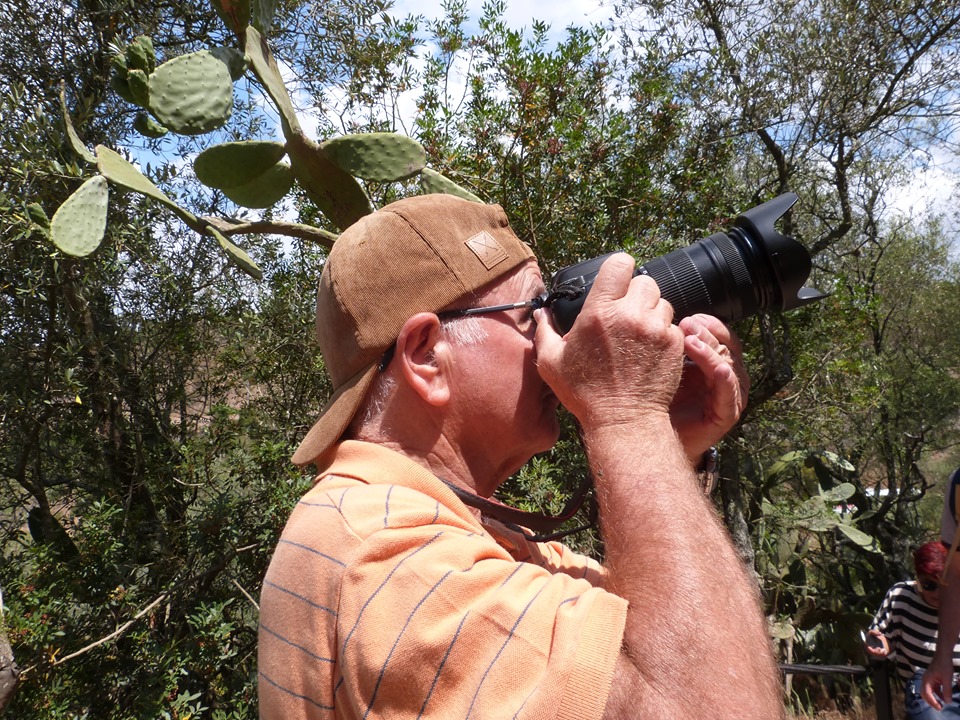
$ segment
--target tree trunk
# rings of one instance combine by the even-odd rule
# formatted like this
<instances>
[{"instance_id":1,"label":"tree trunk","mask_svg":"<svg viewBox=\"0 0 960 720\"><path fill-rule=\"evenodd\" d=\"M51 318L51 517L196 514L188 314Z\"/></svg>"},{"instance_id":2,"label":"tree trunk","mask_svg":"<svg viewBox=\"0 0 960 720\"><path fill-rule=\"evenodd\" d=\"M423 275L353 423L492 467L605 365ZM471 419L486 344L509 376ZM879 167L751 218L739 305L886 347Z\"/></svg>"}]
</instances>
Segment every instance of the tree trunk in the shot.
<instances>
[{"instance_id":1,"label":"tree trunk","mask_svg":"<svg viewBox=\"0 0 960 720\"><path fill-rule=\"evenodd\" d=\"M7 637L2 616L3 605L2 600L2 592L0 592L0 715L4 712L13 697L19 682L20 671L14 660L12 649Z\"/></svg>"}]
</instances>

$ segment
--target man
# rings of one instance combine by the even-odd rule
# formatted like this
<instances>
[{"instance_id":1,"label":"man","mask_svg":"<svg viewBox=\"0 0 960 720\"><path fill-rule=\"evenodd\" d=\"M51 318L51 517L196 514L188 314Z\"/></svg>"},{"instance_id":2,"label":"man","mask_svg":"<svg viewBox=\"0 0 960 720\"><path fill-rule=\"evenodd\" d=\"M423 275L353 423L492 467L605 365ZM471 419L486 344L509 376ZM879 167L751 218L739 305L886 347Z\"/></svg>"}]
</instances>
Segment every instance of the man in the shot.
<instances>
[{"instance_id":1,"label":"man","mask_svg":"<svg viewBox=\"0 0 960 720\"><path fill-rule=\"evenodd\" d=\"M938 711L944 708L944 699L952 699L955 682L954 673L954 647L960 637L960 562L955 552L949 552L942 582L940 598L937 644L933 657L923 677L921 694L924 700ZM941 526L941 540L948 549L957 545L958 519L960 476L960 467L947 480Z\"/></svg>"},{"instance_id":2,"label":"man","mask_svg":"<svg viewBox=\"0 0 960 720\"><path fill-rule=\"evenodd\" d=\"M696 479L693 464L739 418L747 391L737 341L718 320L700 315L672 326L672 309L649 277L632 278L633 259L621 253L605 262L571 332L559 336L546 309L532 307L545 288L534 255L513 233L502 210L441 194L400 200L359 221L339 237L324 267L318 293L316 331L336 392L294 455L294 462L319 467L318 482L294 509L263 583L259 650L260 702L262 718L681 718L691 716L742 720L782 718L782 702L757 594ZM557 403L569 408L579 422L598 497L605 552L604 567L555 543L535 543L516 525L491 519L473 509L535 454L549 449L558 439Z\"/></svg>"}]
</instances>

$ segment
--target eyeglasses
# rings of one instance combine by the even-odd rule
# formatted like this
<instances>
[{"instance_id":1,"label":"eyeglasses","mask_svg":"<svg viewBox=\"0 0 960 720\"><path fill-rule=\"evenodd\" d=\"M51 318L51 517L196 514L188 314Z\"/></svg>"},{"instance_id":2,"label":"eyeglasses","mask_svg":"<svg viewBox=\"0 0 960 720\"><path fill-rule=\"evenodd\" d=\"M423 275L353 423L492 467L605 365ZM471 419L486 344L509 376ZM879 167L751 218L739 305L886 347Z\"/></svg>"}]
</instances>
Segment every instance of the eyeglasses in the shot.
<instances>
[{"instance_id":1,"label":"eyeglasses","mask_svg":"<svg viewBox=\"0 0 960 720\"><path fill-rule=\"evenodd\" d=\"M546 306L548 297L545 292L544 294L527 301L515 303L471 308L456 309L443 311L437 313L437 317L441 320L459 318L526 308L536 309Z\"/></svg>"},{"instance_id":2,"label":"eyeglasses","mask_svg":"<svg viewBox=\"0 0 960 720\"><path fill-rule=\"evenodd\" d=\"M549 292L545 292L529 300L521 302L479 307L447 310L436 313L438 318L442 320L461 318L519 309L529 308L534 310L545 307L550 307L554 301L560 298L571 298L578 294L577 290L562 286ZM395 343L385 351L378 366L378 372L384 372L392 359L395 349Z\"/></svg>"},{"instance_id":3,"label":"eyeglasses","mask_svg":"<svg viewBox=\"0 0 960 720\"><path fill-rule=\"evenodd\" d=\"M931 592L939 590L940 586L938 582L934 580L923 580L919 581L919 585L922 590L929 592Z\"/></svg>"}]
</instances>

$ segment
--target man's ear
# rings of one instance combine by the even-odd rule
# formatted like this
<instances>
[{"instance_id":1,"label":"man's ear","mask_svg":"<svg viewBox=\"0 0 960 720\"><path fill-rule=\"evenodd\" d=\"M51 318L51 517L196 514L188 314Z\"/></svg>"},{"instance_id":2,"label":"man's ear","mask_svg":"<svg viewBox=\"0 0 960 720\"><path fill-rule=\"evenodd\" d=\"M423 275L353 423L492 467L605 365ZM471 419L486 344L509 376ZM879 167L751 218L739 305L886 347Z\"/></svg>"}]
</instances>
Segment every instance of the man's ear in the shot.
<instances>
[{"instance_id":1,"label":"man's ear","mask_svg":"<svg viewBox=\"0 0 960 720\"><path fill-rule=\"evenodd\" d=\"M434 313L419 313L406 321L397 339L394 360L395 370L406 383L430 405L443 405L449 400L448 379L442 368L444 364L438 361L438 354L447 353L450 344L444 340L440 322Z\"/></svg>"}]
</instances>

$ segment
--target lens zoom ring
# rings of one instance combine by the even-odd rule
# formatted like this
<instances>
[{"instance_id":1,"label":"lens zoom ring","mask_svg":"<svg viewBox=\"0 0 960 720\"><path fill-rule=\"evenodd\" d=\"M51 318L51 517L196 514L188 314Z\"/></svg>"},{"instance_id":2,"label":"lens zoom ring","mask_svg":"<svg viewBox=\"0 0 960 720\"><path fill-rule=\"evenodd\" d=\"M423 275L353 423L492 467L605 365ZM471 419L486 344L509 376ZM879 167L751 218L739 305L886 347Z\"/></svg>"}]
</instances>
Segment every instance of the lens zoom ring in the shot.
<instances>
[{"instance_id":1,"label":"lens zoom ring","mask_svg":"<svg viewBox=\"0 0 960 720\"><path fill-rule=\"evenodd\" d=\"M719 249L735 282L735 287L739 288L752 285L751 276L743 260L741 253L731 239L725 234L719 233L710 237Z\"/></svg>"},{"instance_id":2,"label":"lens zoom ring","mask_svg":"<svg viewBox=\"0 0 960 720\"><path fill-rule=\"evenodd\" d=\"M711 305L709 290L703 281L701 274L688 254L684 253L671 258L672 262L668 263L656 263L656 269L652 268L653 262L646 264L651 276L656 280L661 291L661 295L671 303L678 312L692 308L707 307Z\"/></svg>"}]
</instances>

